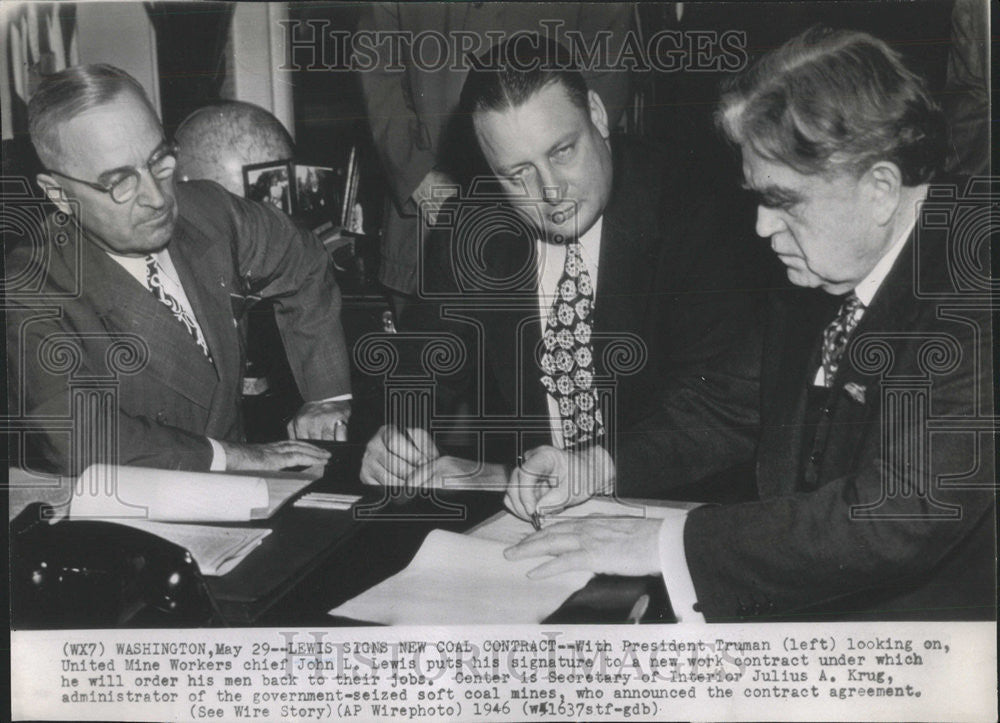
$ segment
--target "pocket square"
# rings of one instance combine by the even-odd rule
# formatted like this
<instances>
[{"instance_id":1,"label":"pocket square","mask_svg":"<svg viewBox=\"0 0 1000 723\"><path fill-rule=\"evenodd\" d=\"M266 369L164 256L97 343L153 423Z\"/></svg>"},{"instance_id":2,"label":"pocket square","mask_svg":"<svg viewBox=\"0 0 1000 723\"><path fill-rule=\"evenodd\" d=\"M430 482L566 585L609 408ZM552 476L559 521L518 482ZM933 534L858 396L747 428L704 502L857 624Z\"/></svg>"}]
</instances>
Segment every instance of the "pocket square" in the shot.
<instances>
[{"instance_id":1,"label":"pocket square","mask_svg":"<svg viewBox=\"0 0 1000 723\"><path fill-rule=\"evenodd\" d=\"M853 399L860 404L864 404L866 401L866 386L851 382L850 382L844 385L844 391Z\"/></svg>"}]
</instances>

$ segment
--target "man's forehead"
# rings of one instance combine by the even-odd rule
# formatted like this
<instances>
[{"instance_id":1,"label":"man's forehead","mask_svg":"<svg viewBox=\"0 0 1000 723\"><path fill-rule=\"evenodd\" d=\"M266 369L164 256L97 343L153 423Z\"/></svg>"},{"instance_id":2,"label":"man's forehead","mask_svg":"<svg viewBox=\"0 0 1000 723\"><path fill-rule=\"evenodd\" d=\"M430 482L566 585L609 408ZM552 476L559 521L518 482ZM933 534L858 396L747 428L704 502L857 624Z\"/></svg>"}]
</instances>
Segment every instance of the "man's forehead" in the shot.
<instances>
[{"instance_id":1,"label":"man's forehead","mask_svg":"<svg viewBox=\"0 0 1000 723\"><path fill-rule=\"evenodd\" d=\"M570 100L564 88L559 84L551 84L542 88L521 104L500 110L485 110L475 112L473 119L477 135L486 152L513 163L519 162L521 155L529 156L538 152L547 152L552 144L562 137L574 134L589 121L589 116Z\"/></svg>"},{"instance_id":2,"label":"man's forehead","mask_svg":"<svg viewBox=\"0 0 1000 723\"><path fill-rule=\"evenodd\" d=\"M61 154L67 162L88 165L90 170L105 170L122 165L136 165L144 162L163 140L162 126L146 104L132 93L122 93L106 102L89 108L58 125Z\"/></svg>"},{"instance_id":3,"label":"man's forehead","mask_svg":"<svg viewBox=\"0 0 1000 723\"><path fill-rule=\"evenodd\" d=\"M744 148L742 155L742 168L745 186L754 190L762 191L771 189L788 191L797 190L808 184L809 177L784 164L764 158L752 150Z\"/></svg>"}]
</instances>

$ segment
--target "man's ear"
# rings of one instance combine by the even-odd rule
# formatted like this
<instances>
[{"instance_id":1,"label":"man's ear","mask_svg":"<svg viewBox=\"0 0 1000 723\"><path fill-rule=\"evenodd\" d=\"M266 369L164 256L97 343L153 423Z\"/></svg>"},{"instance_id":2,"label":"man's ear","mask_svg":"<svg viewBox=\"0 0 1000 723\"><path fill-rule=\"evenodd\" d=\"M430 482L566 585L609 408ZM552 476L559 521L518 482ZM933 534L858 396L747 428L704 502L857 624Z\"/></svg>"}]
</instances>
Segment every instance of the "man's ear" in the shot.
<instances>
[{"instance_id":1,"label":"man's ear","mask_svg":"<svg viewBox=\"0 0 1000 723\"><path fill-rule=\"evenodd\" d=\"M49 174L41 173L36 175L36 182L48 198L59 210L68 215L72 216L71 208L64 190L56 180Z\"/></svg>"},{"instance_id":2,"label":"man's ear","mask_svg":"<svg viewBox=\"0 0 1000 723\"><path fill-rule=\"evenodd\" d=\"M606 109L598 93L592 90L588 90L588 97L589 109L591 122L597 127L603 139L607 140L610 135L608 124L608 117Z\"/></svg>"},{"instance_id":3,"label":"man's ear","mask_svg":"<svg viewBox=\"0 0 1000 723\"><path fill-rule=\"evenodd\" d=\"M876 222L881 225L888 224L893 220L901 202L903 183L900 169L895 163L888 161L878 161L866 172L868 190L870 194Z\"/></svg>"}]
</instances>

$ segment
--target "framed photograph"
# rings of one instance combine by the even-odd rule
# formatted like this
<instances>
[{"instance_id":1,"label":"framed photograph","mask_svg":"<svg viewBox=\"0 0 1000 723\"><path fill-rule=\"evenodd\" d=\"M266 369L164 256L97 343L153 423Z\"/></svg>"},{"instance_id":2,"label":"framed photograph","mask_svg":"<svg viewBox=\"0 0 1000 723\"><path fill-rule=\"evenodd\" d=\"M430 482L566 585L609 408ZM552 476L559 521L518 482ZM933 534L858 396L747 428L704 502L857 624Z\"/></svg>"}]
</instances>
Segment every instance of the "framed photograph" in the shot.
<instances>
[{"instance_id":1,"label":"framed photograph","mask_svg":"<svg viewBox=\"0 0 1000 723\"><path fill-rule=\"evenodd\" d=\"M293 164L295 183L293 204L294 214L304 220L312 227L339 218L343 198L344 170L330 167Z\"/></svg>"},{"instance_id":2,"label":"framed photograph","mask_svg":"<svg viewBox=\"0 0 1000 723\"><path fill-rule=\"evenodd\" d=\"M243 166L244 194L247 199L263 203L269 203L289 214L294 213L293 198L293 191L290 180L293 176L292 164L289 159L278 161Z\"/></svg>"}]
</instances>

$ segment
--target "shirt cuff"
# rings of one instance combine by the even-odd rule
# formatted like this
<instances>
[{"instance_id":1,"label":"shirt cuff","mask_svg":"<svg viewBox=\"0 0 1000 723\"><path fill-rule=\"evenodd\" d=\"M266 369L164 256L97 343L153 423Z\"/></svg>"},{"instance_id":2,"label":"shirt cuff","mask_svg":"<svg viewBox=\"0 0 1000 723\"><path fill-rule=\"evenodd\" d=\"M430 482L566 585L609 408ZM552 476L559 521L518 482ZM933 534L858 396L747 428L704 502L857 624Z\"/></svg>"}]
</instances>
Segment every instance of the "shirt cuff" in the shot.
<instances>
[{"instance_id":1,"label":"shirt cuff","mask_svg":"<svg viewBox=\"0 0 1000 723\"><path fill-rule=\"evenodd\" d=\"M324 402L348 401L353 399L351 392L346 394L340 395L323 399L317 401L321 403Z\"/></svg>"},{"instance_id":2,"label":"shirt cuff","mask_svg":"<svg viewBox=\"0 0 1000 723\"><path fill-rule=\"evenodd\" d=\"M208 441L212 448L212 460L210 468L210 471L226 471L227 457L225 451L221 444L217 441L211 438L207 438Z\"/></svg>"},{"instance_id":3,"label":"shirt cuff","mask_svg":"<svg viewBox=\"0 0 1000 723\"><path fill-rule=\"evenodd\" d=\"M593 461L594 465L591 471L600 481L600 487L592 492L593 494L602 495L612 495L615 491L615 465L613 459L605 448L601 445L594 445L593 449L595 457Z\"/></svg>"},{"instance_id":4,"label":"shirt cuff","mask_svg":"<svg viewBox=\"0 0 1000 723\"><path fill-rule=\"evenodd\" d=\"M660 528L659 537L659 557L661 570L674 613L678 623L705 623L705 618L696 608L697 596L687 562L684 547L684 527L687 517L687 511L677 511L665 518Z\"/></svg>"}]
</instances>

